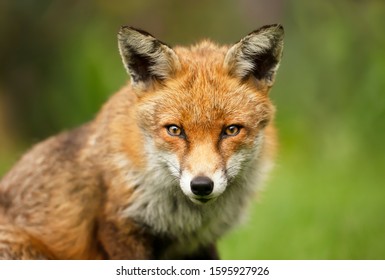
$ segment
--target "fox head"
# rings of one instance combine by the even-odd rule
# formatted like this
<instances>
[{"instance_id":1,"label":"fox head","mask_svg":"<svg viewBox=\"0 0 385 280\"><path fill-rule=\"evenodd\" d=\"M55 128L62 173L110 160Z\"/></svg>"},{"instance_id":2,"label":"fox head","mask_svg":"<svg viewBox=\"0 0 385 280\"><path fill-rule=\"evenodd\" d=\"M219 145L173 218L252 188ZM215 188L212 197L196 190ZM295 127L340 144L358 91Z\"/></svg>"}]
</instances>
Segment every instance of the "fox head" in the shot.
<instances>
[{"instance_id":1,"label":"fox head","mask_svg":"<svg viewBox=\"0 0 385 280\"><path fill-rule=\"evenodd\" d=\"M266 141L265 132L269 129L275 110L268 97L268 93L273 84L282 54L284 33L282 25L269 25L252 32L232 46L218 46L208 41L203 42L189 48L178 47L172 48L146 32L129 27L122 27L118 35L120 52L124 65L131 77L131 83L137 99L136 114L137 122L146 139L145 146L149 164L155 163L169 172L170 177L175 178L183 193L195 204L203 204L214 201L230 188L235 188L234 183L253 168L258 168L258 160L262 159Z\"/></svg>"}]
</instances>

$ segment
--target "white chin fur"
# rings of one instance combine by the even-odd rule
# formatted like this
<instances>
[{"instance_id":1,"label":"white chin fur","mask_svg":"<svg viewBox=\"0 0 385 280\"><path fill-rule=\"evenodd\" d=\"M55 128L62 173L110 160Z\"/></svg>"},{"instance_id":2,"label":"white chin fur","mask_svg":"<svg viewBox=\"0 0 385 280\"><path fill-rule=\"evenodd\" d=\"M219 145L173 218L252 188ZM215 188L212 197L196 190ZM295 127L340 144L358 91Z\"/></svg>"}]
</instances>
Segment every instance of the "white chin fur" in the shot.
<instances>
[{"instance_id":1,"label":"white chin fur","mask_svg":"<svg viewBox=\"0 0 385 280\"><path fill-rule=\"evenodd\" d=\"M206 205L210 204L215 201L216 201L217 197L205 199L198 199L190 197L188 198L194 203L198 205Z\"/></svg>"}]
</instances>

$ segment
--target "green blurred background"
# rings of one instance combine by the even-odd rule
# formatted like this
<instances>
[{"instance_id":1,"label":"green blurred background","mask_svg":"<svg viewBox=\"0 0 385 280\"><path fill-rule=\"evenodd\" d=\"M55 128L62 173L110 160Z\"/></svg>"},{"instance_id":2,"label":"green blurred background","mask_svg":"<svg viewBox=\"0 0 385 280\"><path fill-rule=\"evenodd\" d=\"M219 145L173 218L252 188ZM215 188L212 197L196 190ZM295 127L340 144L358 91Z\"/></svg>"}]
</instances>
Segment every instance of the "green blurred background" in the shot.
<instances>
[{"instance_id":1,"label":"green blurred background","mask_svg":"<svg viewBox=\"0 0 385 280\"><path fill-rule=\"evenodd\" d=\"M128 24L148 31L169 44L190 44L207 37L221 43L231 44L263 24L282 23L286 31L284 58L271 96L278 109L276 121L280 136L280 151L276 167L263 193L255 204L246 224L220 240L221 256L227 259L385 259L385 0L352 1L257 0L223 1L203 0L187 1L169 0L107 1L75 0L63 1L1 0L0 5L0 177L4 174L28 147L50 135L75 126L92 118L106 99L123 85L127 78L118 54L116 34L120 25Z\"/></svg>"}]
</instances>

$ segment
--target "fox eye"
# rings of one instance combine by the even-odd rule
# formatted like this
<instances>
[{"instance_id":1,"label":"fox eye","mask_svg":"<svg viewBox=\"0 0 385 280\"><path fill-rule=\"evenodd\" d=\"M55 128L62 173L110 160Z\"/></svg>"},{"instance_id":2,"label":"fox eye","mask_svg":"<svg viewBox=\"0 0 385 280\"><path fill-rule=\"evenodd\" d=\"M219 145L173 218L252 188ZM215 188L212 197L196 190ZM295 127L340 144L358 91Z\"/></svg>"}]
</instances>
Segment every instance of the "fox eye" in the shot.
<instances>
[{"instance_id":1,"label":"fox eye","mask_svg":"<svg viewBox=\"0 0 385 280\"><path fill-rule=\"evenodd\" d=\"M181 128L176 125L170 125L166 127L167 131L170 136L177 136L181 137L183 133L182 128Z\"/></svg>"},{"instance_id":2,"label":"fox eye","mask_svg":"<svg viewBox=\"0 0 385 280\"><path fill-rule=\"evenodd\" d=\"M238 135L241 129L241 127L237 125L229 125L231 126L227 126L224 130L223 135L226 136L234 136Z\"/></svg>"}]
</instances>

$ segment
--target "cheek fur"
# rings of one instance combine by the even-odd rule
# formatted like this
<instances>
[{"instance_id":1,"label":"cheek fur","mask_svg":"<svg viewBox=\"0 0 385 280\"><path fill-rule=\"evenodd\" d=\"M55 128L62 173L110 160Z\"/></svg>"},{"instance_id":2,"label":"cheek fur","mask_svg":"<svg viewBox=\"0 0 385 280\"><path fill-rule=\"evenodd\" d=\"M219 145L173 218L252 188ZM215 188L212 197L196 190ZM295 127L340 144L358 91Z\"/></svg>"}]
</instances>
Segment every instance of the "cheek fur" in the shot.
<instances>
[{"instance_id":1,"label":"cheek fur","mask_svg":"<svg viewBox=\"0 0 385 280\"><path fill-rule=\"evenodd\" d=\"M244 149L249 149L253 146L253 142L252 135L249 135L249 134L244 127L241 132L237 135L233 137L228 137L221 140L220 145L220 152L225 162L231 157L240 151Z\"/></svg>"},{"instance_id":2,"label":"cheek fur","mask_svg":"<svg viewBox=\"0 0 385 280\"><path fill-rule=\"evenodd\" d=\"M227 175L229 179L236 177L243 168L243 166L252 160L258 157L263 143L264 135L263 131L259 131L254 138L249 137L247 141L244 140L242 145L234 143L231 143L236 146L231 147L234 149L230 155L226 159L226 167Z\"/></svg>"},{"instance_id":3,"label":"cheek fur","mask_svg":"<svg viewBox=\"0 0 385 280\"><path fill-rule=\"evenodd\" d=\"M176 136L170 136L167 132L166 128L162 127L154 132L153 135L155 135L154 138L155 144L158 149L161 150L172 152L176 154L181 153L181 151L184 151L186 145L185 144L185 140Z\"/></svg>"},{"instance_id":4,"label":"cheek fur","mask_svg":"<svg viewBox=\"0 0 385 280\"><path fill-rule=\"evenodd\" d=\"M184 152L186 148L186 144L184 140L180 138L169 136L165 128L154 131L152 135L148 137L150 144L153 148L149 154L149 157L153 159L155 158L158 162L162 163L167 166L173 176L180 178L181 168L181 161L183 157Z\"/></svg>"}]
</instances>

